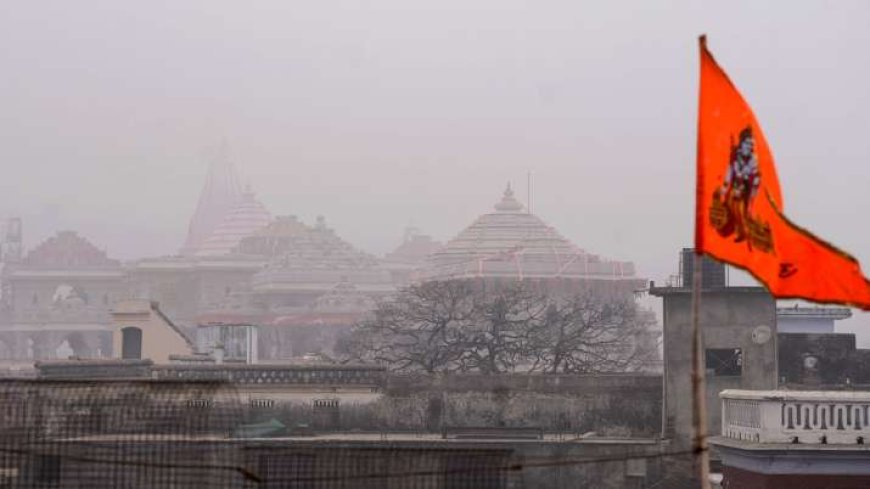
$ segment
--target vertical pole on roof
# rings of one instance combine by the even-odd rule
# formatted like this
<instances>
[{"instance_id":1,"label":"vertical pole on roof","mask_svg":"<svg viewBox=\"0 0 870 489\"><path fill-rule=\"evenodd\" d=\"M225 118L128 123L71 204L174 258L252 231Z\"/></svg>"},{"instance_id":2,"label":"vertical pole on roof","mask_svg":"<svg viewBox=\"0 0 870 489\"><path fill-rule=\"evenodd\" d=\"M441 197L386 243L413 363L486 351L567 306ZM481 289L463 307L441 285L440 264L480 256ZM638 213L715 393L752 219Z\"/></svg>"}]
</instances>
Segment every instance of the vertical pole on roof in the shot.
<instances>
[{"instance_id":1,"label":"vertical pole on roof","mask_svg":"<svg viewBox=\"0 0 870 489\"><path fill-rule=\"evenodd\" d=\"M699 476L702 489L710 489L709 477L710 473L709 458L709 450L707 436L706 390L705 383L705 369L703 363L702 339L699 316L702 274L701 262L702 255L696 248L693 260L692 289L692 380L694 436L692 447L695 460L696 472Z\"/></svg>"}]
</instances>

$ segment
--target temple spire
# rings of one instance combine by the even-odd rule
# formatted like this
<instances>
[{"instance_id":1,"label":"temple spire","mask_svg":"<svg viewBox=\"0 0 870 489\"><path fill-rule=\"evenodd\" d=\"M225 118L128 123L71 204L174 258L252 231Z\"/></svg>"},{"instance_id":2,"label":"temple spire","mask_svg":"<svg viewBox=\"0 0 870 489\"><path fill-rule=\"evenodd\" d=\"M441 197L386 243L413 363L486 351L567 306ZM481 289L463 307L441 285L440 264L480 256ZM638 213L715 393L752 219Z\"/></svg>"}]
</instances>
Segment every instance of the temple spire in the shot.
<instances>
[{"instance_id":1,"label":"temple spire","mask_svg":"<svg viewBox=\"0 0 870 489\"><path fill-rule=\"evenodd\" d=\"M509 181L503 195L501 201L494 205L497 212L519 212L523 210L523 206L515 197Z\"/></svg>"},{"instance_id":2,"label":"temple spire","mask_svg":"<svg viewBox=\"0 0 870 489\"><path fill-rule=\"evenodd\" d=\"M242 195L241 186L234 166L230 157L227 144L224 140L211 159L205 184L201 192L195 212L190 221L187 238L181 252L184 256L195 254L197 250L221 222L227 214L240 199Z\"/></svg>"}]
</instances>

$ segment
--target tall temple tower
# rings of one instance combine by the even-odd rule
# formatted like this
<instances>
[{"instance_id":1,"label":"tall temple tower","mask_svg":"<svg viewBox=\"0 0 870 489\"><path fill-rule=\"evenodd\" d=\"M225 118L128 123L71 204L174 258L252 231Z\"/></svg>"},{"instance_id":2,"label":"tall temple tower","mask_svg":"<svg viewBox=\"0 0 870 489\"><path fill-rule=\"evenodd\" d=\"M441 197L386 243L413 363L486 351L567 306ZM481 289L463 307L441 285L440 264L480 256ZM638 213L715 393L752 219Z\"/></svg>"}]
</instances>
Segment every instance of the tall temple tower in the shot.
<instances>
[{"instance_id":1,"label":"tall temple tower","mask_svg":"<svg viewBox=\"0 0 870 489\"><path fill-rule=\"evenodd\" d=\"M195 255L201 246L221 223L225 217L238 202L243 194L236 171L230 157L226 143L223 143L209 164L209 169L206 181L200 195L196 210L190 222L187 237L181 252L185 256Z\"/></svg>"}]
</instances>

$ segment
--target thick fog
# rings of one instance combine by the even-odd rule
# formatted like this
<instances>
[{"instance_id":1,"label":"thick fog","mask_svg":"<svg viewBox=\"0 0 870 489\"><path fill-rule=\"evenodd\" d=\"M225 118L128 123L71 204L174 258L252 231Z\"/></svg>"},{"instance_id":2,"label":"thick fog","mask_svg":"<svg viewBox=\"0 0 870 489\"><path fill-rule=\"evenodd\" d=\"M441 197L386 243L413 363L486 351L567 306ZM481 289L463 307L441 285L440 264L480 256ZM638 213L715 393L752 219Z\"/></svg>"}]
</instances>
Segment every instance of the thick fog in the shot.
<instances>
[{"instance_id":1,"label":"thick fog","mask_svg":"<svg viewBox=\"0 0 870 489\"><path fill-rule=\"evenodd\" d=\"M870 267L870 196L870 94L870 2L594 2L440 1L248 2L210 0L147 2L3 2L0 8L0 217L22 216L27 248L60 229L74 229L120 260L175 253L181 245L206 172L209 152L226 140L237 169L273 214L295 214L310 222L320 213L341 236L367 251L382 254L398 244L409 222L444 242L496 203L506 182L512 182L526 201L526 177L533 174L533 211L587 251L636 262L642 276L661 281L677 270L677 249L691 243L698 65L697 35L707 32L711 49L755 109L776 158L789 217L849 251ZM859 317L846 325L853 330L870 327L870 319Z\"/></svg>"}]
</instances>

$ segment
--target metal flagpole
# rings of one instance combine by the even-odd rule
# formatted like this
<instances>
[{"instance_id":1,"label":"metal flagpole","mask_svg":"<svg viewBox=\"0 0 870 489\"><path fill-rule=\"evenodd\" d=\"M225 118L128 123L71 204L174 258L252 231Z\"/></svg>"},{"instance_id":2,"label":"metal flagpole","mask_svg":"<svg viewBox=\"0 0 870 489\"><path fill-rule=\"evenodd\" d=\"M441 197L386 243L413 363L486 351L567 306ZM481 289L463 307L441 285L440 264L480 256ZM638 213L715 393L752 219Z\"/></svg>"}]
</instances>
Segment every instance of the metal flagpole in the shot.
<instances>
[{"instance_id":1,"label":"metal flagpole","mask_svg":"<svg viewBox=\"0 0 870 489\"><path fill-rule=\"evenodd\" d=\"M692 379L694 435L693 448L696 466L695 472L699 475L702 489L710 489L709 477L710 473L709 454L707 435L707 421L705 375L705 368L703 364L702 336L699 321L699 315L702 274L701 262L702 256L696 248L693 261L692 290Z\"/></svg>"}]
</instances>

